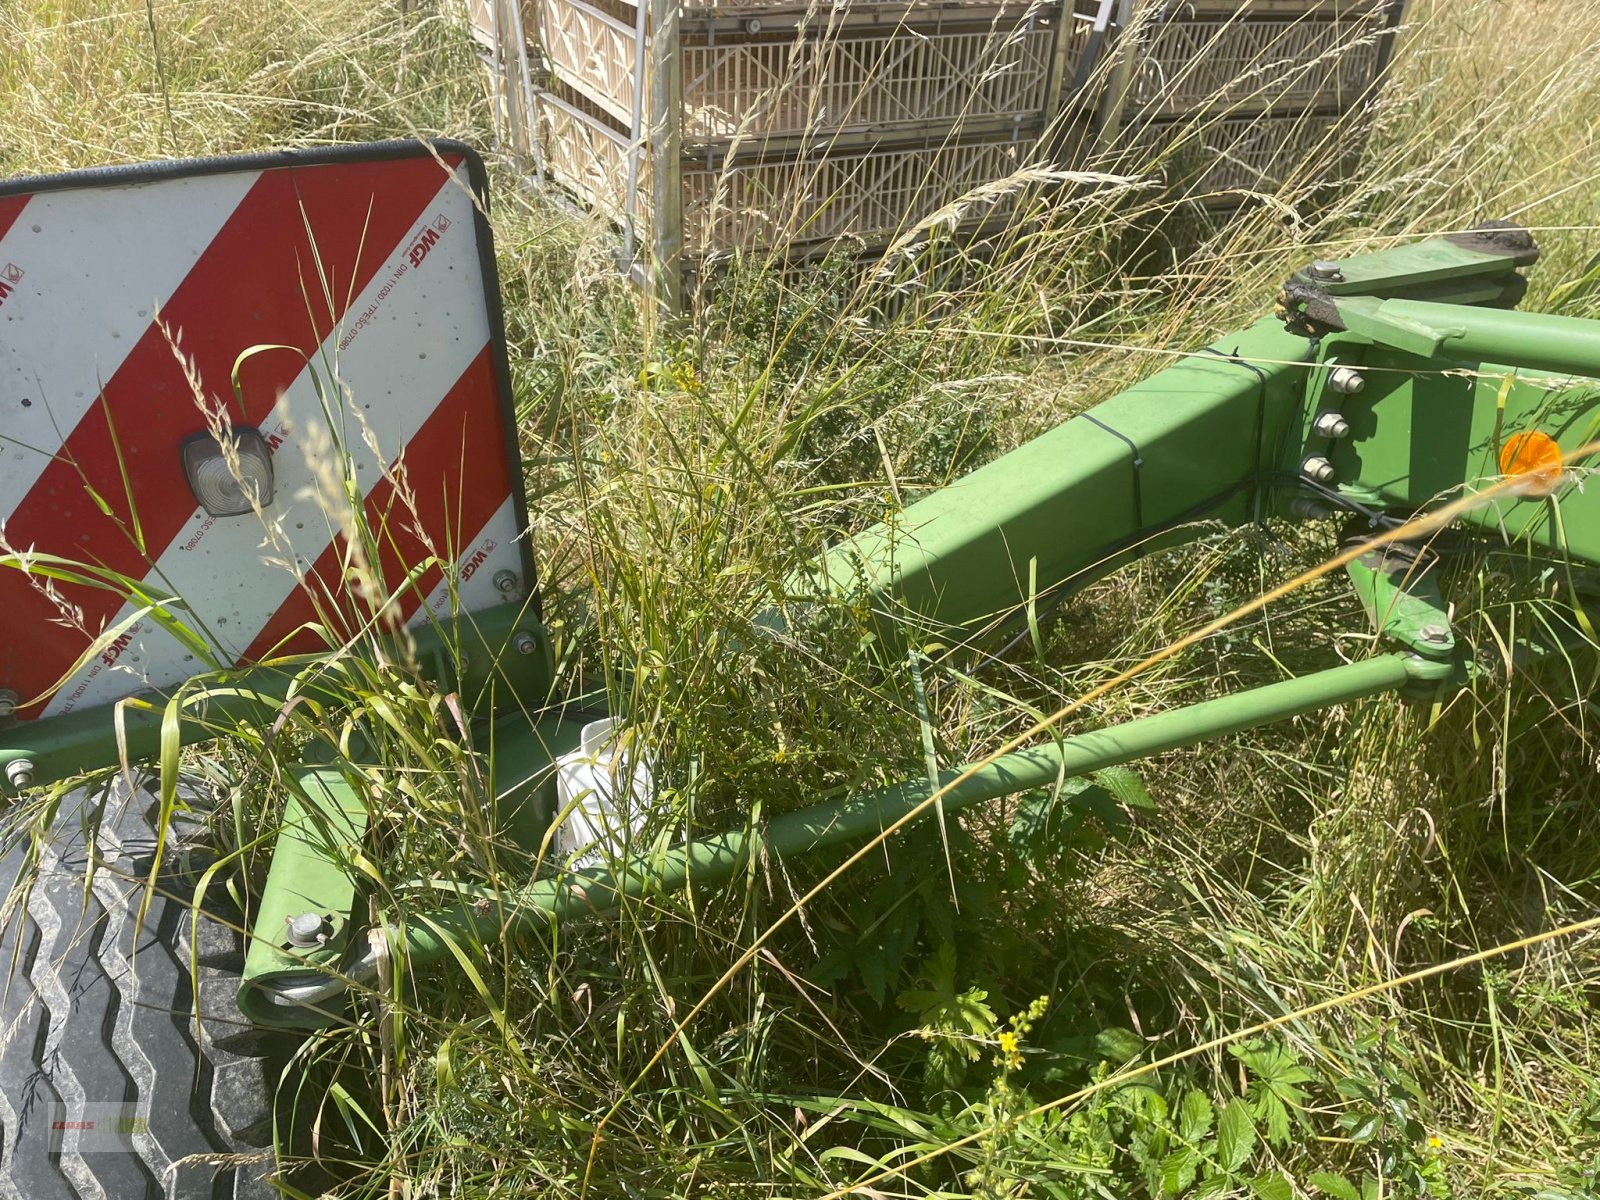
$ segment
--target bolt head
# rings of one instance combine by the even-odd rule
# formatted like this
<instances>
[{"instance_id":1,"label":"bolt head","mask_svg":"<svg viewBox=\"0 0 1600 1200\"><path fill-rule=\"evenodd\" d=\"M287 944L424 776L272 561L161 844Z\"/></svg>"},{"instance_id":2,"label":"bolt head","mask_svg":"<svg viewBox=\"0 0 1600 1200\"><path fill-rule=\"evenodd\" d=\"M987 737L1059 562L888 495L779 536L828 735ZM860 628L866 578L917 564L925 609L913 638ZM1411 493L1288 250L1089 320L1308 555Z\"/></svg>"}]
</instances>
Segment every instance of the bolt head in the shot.
<instances>
[{"instance_id":1,"label":"bolt head","mask_svg":"<svg viewBox=\"0 0 1600 1200\"><path fill-rule=\"evenodd\" d=\"M1348 366L1339 366L1329 373L1327 385L1330 390L1341 395L1350 395L1358 393L1364 388L1364 378L1360 371Z\"/></svg>"},{"instance_id":2,"label":"bolt head","mask_svg":"<svg viewBox=\"0 0 1600 1200\"><path fill-rule=\"evenodd\" d=\"M31 785L34 773L34 763L28 759L17 759L8 764L6 770L7 780L13 788L19 791L25 789Z\"/></svg>"},{"instance_id":3,"label":"bolt head","mask_svg":"<svg viewBox=\"0 0 1600 1200\"><path fill-rule=\"evenodd\" d=\"M538 648L537 639L527 632L520 632L513 638L512 646L519 654L528 655L534 654Z\"/></svg>"},{"instance_id":4,"label":"bolt head","mask_svg":"<svg viewBox=\"0 0 1600 1200\"><path fill-rule=\"evenodd\" d=\"M1344 280L1344 275L1338 263L1330 260L1317 260L1310 265L1310 274L1314 279L1325 282L1338 282Z\"/></svg>"},{"instance_id":5,"label":"bolt head","mask_svg":"<svg viewBox=\"0 0 1600 1200\"><path fill-rule=\"evenodd\" d=\"M1331 411L1320 413L1314 423L1313 432L1319 436L1330 439L1340 439L1348 436L1350 431L1349 423L1341 414Z\"/></svg>"},{"instance_id":6,"label":"bolt head","mask_svg":"<svg viewBox=\"0 0 1600 1200\"><path fill-rule=\"evenodd\" d=\"M517 591L520 582L515 572L508 570L500 570L493 577L493 583L496 589L505 594L511 594Z\"/></svg>"},{"instance_id":7,"label":"bolt head","mask_svg":"<svg viewBox=\"0 0 1600 1200\"><path fill-rule=\"evenodd\" d=\"M287 934L289 942L294 946L307 948L321 945L326 938L326 921L321 914L314 912L307 912L291 916L287 920Z\"/></svg>"},{"instance_id":8,"label":"bolt head","mask_svg":"<svg viewBox=\"0 0 1600 1200\"><path fill-rule=\"evenodd\" d=\"M748 34L756 34L760 33L763 27L762 19L753 17L746 19L743 23L743 30Z\"/></svg>"},{"instance_id":9,"label":"bolt head","mask_svg":"<svg viewBox=\"0 0 1600 1200\"><path fill-rule=\"evenodd\" d=\"M1429 624L1423 626L1420 631L1422 639L1432 644L1443 644L1449 641L1450 635L1447 627L1439 624Z\"/></svg>"},{"instance_id":10,"label":"bolt head","mask_svg":"<svg viewBox=\"0 0 1600 1200\"><path fill-rule=\"evenodd\" d=\"M20 702L20 697L16 692L10 689L0 689L0 719L7 719L14 716Z\"/></svg>"},{"instance_id":11,"label":"bolt head","mask_svg":"<svg viewBox=\"0 0 1600 1200\"><path fill-rule=\"evenodd\" d=\"M1311 456L1304 460L1301 467L1302 473L1307 477L1319 483L1329 483L1335 478L1335 469L1332 464L1327 458L1320 456Z\"/></svg>"}]
</instances>

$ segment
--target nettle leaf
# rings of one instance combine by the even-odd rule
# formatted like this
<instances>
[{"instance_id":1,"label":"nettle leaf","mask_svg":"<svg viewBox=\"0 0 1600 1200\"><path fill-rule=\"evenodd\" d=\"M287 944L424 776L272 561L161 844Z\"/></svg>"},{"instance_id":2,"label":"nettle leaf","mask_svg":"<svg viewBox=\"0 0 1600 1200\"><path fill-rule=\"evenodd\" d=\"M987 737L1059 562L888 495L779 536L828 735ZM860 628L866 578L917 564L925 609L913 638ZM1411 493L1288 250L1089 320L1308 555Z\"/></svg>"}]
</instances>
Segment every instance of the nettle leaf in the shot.
<instances>
[{"instance_id":1,"label":"nettle leaf","mask_svg":"<svg viewBox=\"0 0 1600 1200\"><path fill-rule=\"evenodd\" d=\"M909 902L896 908L868 934L860 948L857 967L864 984L875 1003L884 1004L891 984L899 978L908 955L914 944L921 924L919 911Z\"/></svg>"},{"instance_id":2,"label":"nettle leaf","mask_svg":"<svg viewBox=\"0 0 1600 1200\"><path fill-rule=\"evenodd\" d=\"M1068 845L1083 823L1084 815L1075 806L1076 797L1094 786L1087 778L1075 778L1064 780L1059 789L1037 789L1021 794L1007 833L1013 853L1037 865L1044 863Z\"/></svg>"},{"instance_id":3,"label":"nettle leaf","mask_svg":"<svg viewBox=\"0 0 1600 1200\"><path fill-rule=\"evenodd\" d=\"M1345 1077L1335 1081L1335 1089L1340 1096L1349 1099L1361 1100L1374 1104L1378 1103L1379 1095L1377 1088L1367 1081L1353 1077Z\"/></svg>"},{"instance_id":4,"label":"nettle leaf","mask_svg":"<svg viewBox=\"0 0 1600 1200\"><path fill-rule=\"evenodd\" d=\"M1199 1143L1210 1131L1214 1118L1214 1107L1208 1096L1202 1091L1194 1090L1184 1096L1179 1108L1179 1133L1183 1140L1192 1143Z\"/></svg>"},{"instance_id":5,"label":"nettle leaf","mask_svg":"<svg viewBox=\"0 0 1600 1200\"><path fill-rule=\"evenodd\" d=\"M1306 1177L1306 1181L1313 1187L1337 1200L1362 1200L1361 1193L1354 1184L1342 1176L1329 1172L1313 1172Z\"/></svg>"},{"instance_id":6,"label":"nettle leaf","mask_svg":"<svg viewBox=\"0 0 1600 1200\"><path fill-rule=\"evenodd\" d=\"M1257 1140L1257 1132L1246 1106L1242 1100L1235 1098L1228 1103L1218 1119L1217 1132L1218 1157L1224 1168L1230 1173L1239 1171L1253 1155Z\"/></svg>"},{"instance_id":7,"label":"nettle leaf","mask_svg":"<svg viewBox=\"0 0 1600 1200\"><path fill-rule=\"evenodd\" d=\"M1127 766L1116 766L1100 770L1093 775L1094 782L1108 792L1121 804L1130 809L1153 811L1156 805L1138 774Z\"/></svg>"},{"instance_id":8,"label":"nettle leaf","mask_svg":"<svg viewBox=\"0 0 1600 1200\"><path fill-rule=\"evenodd\" d=\"M1032 860L1038 857L1040 848L1047 843L1050 818L1055 806L1053 792L1045 789L1036 789L1020 794L1008 830L1008 840L1014 852L1020 856Z\"/></svg>"},{"instance_id":9,"label":"nettle leaf","mask_svg":"<svg viewBox=\"0 0 1600 1200\"><path fill-rule=\"evenodd\" d=\"M1294 1200L1294 1190L1288 1179L1278 1172L1266 1172L1252 1179L1249 1186L1253 1194L1260 1200Z\"/></svg>"},{"instance_id":10,"label":"nettle leaf","mask_svg":"<svg viewBox=\"0 0 1600 1200\"><path fill-rule=\"evenodd\" d=\"M1162 1192L1169 1196L1176 1196L1187 1190L1194 1182L1198 1170L1199 1155L1193 1148L1185 1147L1168 1154L1162 1161L1160 1168L1160 1179Z\"/></svg>"}]
</instances>

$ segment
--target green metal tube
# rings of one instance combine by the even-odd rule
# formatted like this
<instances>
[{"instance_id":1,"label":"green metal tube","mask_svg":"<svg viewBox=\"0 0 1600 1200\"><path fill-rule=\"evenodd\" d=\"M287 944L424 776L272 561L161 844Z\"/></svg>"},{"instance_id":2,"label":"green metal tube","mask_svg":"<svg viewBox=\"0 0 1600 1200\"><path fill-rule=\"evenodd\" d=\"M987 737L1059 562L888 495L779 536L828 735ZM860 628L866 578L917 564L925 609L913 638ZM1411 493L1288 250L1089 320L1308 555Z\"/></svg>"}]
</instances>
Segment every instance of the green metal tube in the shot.
<instances>
[{"instance_id":1,"label":"green metal tube","mask_svg":"<svg viewBox=\"0 0 1600 1200\"><path fill-rule=\"evenodd\" d=\"M1441 356L1553 372L1600 376L1600 321L1494 308L1447 304L1415 300L1362 298L1340 298L1338 308L1351 331L1406 351L1429 357Z\"/></svg>"},{"instance_id":2,"label":"green metal tube","mask_svg":"<svg viewBox=\"0 0 1600 1200\"><path fill-rule=\"evenodd\" d=\"M343 950L349 934L356 881L347 866L359 856L367 825L367 807L338 767L329 765L301 769L296 776L300 788L289 795L274 847L268 877L254 913L243 978L253 979L335 963ZM270 1024L277 1015L257 989L240 989L241 1009L253 1019ZM325 919L320 935L311 941L292 939L290 921L309 915Z\"/></svg>"},{"instance_id":3,"label":"green metal tube","mask_svg":"<svg viewBox=\"0 0 1600 1200\"><path fill-rule=\"evenodd\" d=\"M457 691L471 709L485 705L493 684L541 701L553 669L547 633L534 612L506 605L474 614L455 628L420 626L411 631L413 652L420 672L446 690ZM158 756L170 697L152 692L121 701L121 740L109 705L0 727L0 794L21 788L10 782L15 763L26 767L27 786L36 786L95 770ZM178 731L182 745L208 741L246 724L263 727L272 721L287 695L300 694L337 702L347 696L340 658L325 653L290 657L200 678L178 701Z\"/></svg>"},{"instance_id":4,"label":"green metal tube","mask_svg":"<svg viewBox=\"0 0 1600 1200\"><path fill-rule=\"evenodd\" d=\"M1309 370L1307 339L1286 333L1277 319L1265 319L1203 352L1179 357L1171 366L898 512L889 520L842 542L787 583L790 594L805 599L828 594L866 601L889 641L900 640L907 620L954 628L1012 613L1070 578L1085 582L1112 570L1133 555L1193 535L1172 528L1203 516L1236 524L1252 512L1249 485L1260 473L1276 469L1276 446L1299 411Z\"/></svg>"},{"instance_id":5,"label":"green metal tube","mask_svg":"<svg viewBox=\"0 0 1600 1200\"><path fill-rule=\"evenodd\" d=\"M941 803L947 812L1105 768L1375 694L1397 691L1434 669L1407 655L1389 654L1073 737L1056 743L1007 754L978 769L946 794ZM751 846L751 835L742 829L679 845L658 857L636 859L618 872L587 870L542 880L494 902L461 903L407 921L402 932L391 931L391 938L402 937L413 968L446 960L457 950L540 929L547 923L616 909L626 899L726 881L738 872ZM767 850L783 858L870 838L909 813L933 794L928 780L912 780L774 818L761 837ZM967 767L943 772L941 787L962 776Z\"/></svg>"}]
</instances>

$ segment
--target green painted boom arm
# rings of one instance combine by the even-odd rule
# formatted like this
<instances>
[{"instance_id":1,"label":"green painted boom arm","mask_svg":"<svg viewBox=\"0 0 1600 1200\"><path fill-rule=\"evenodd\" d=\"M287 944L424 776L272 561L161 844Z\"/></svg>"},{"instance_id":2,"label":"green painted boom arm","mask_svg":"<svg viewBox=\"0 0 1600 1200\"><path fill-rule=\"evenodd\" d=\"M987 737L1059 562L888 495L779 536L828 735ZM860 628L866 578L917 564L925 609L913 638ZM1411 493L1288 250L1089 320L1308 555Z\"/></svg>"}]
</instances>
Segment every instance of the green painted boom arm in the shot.
<instances>
[{"instance_id":1,"label":"green painted boom arm","mask_svg":"<svg viewBox=\"0 0 1600 1200\"><path fill-rule=\"evenodd\" d=\"M1137 553L1182 539L1175 526L1205 516L1235 522L1250 519L1254 498L1248 486L1276 468L1281 445L1299 410L1309 369L1309 342L1268 319L1201 352L1183 356L1161 372L906 508L892 519L835 547L791 586L802 597L824 587L849 596L865 594L874 611L892 619L911 615L945 626L961 626L1005 617L1066 580L1085 581L1107 573Z\"/></svg>"}]
</instances>

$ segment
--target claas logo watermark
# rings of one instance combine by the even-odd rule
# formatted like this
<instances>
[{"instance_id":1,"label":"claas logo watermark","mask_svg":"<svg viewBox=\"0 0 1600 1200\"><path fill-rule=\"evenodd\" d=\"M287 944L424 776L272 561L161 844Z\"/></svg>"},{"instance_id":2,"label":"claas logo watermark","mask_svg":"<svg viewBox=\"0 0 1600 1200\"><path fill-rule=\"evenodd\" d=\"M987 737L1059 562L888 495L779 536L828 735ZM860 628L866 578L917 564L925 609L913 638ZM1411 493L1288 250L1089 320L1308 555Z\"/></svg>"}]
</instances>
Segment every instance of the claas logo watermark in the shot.
<instances>
[{"instance_id":1,"label":"claas logo watermark","mask_svg":"<svg viewBox=\"0 0 1600 1200\"><path fill-rule=\"evenodd\" d=\"M78 1155L101 1153L130 1153L133 1149L132 1138L149 1133L149 1118L132 1104L113 1102L87 1102L72 1108L58 1102L54 1104L50 1122L51 1152L60 1154L70 1146Z\"/></svg>"}]
</instances>

